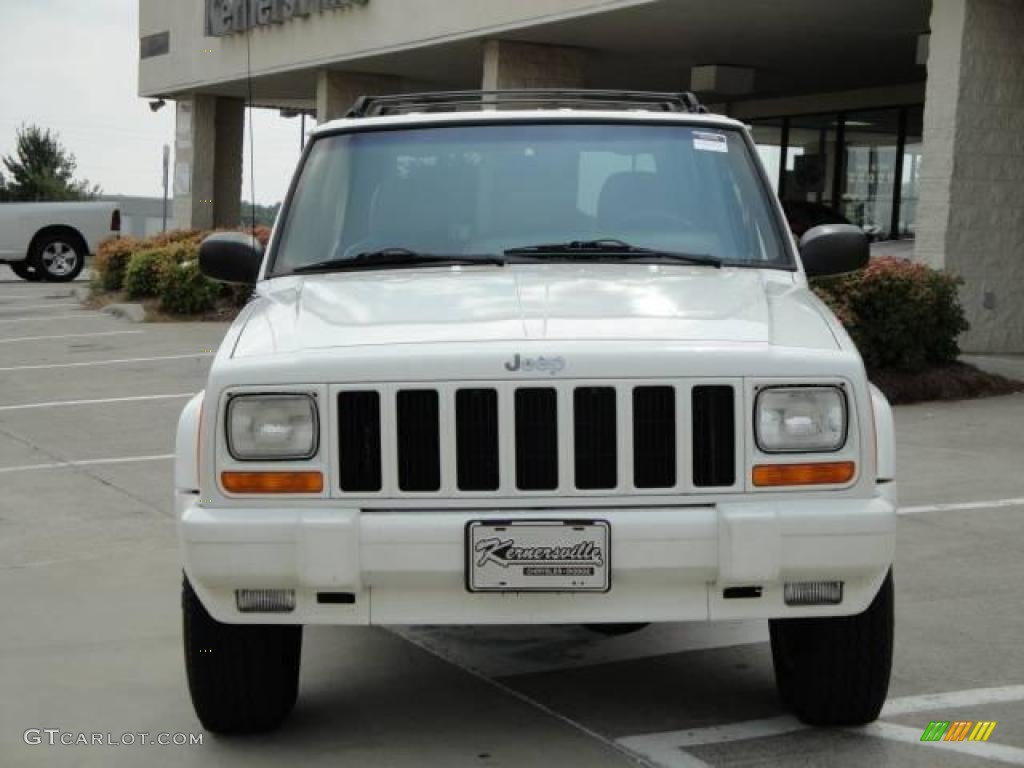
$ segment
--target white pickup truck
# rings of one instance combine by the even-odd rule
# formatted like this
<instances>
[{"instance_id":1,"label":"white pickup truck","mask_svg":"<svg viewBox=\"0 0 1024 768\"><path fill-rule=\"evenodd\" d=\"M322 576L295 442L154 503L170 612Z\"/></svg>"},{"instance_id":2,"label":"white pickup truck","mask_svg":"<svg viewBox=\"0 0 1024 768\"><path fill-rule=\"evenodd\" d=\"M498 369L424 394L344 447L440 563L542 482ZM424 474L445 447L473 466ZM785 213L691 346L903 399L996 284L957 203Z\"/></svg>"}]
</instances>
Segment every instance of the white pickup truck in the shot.
<instances>
[{"instance_id":1,"label":"white pickup truck","mask_svg":"<svg viewBox=\"0 0 1024 768\"><path fill-rule=\"evenodd\" d=\"M115 202L58 202L54 203L0 203L0 263L7 263L15 273L24 280L63 282L74 280L82 271L87 256L94 253L101 242L120 233L121 215Z\"/></svg>"},{"instance_id":2,"label":"white pickup truck","mask_svg":"<svg viewBox=\"0 0 1024 768\"><path fill-rule=\"evenodd\" d=\"M225 336L204 391L186 406L178 427L175 495L185 576L183 594L185 657L193 703L204 726L218 732L258 732L280 726L297 699L303 625L586 624L613 631L648 622L768 619L780 699L804 722L825 725L861 724L876 719L886 697L892 659L896 488L892 413L841 324L808 287L808 276L847 273L869 263L865 232L844 224L815 227L794 241L744 124L705 112L690 95L508 91L384 97L363 101L349 118L317 128L266 252L241 233L213 235L200 247L200 267L209 278L255 285L256 295Z\"/></svg>"}]
</instances>

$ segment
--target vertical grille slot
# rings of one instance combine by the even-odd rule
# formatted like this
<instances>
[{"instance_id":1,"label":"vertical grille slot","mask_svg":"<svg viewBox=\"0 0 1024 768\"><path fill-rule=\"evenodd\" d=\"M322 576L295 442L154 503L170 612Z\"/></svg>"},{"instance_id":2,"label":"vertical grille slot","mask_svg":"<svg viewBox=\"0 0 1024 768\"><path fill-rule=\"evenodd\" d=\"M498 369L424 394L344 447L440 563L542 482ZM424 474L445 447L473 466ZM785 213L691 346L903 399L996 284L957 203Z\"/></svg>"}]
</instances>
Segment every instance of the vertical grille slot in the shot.
<instances>
[{"instance_id":1,"label":"vertical grille slot","mask_svg":"<svg viewBox=\"0 0 1024 768\"><path fill-rule=\"evenodd\" d=\"M713 487L732 486L735 482L735 426L734 389L729 386L698 386L693 389L692 398L693 422L693 482L696 487Z\"/></svg>"},{"instance_id":2,"label":"vertical grille slot","mask_svg":"<svg viewBox=\"0 0 1024 768\"><path fill-rule=\"evenodd\" d=\"M615 488L618 484L617 467L616 390L610 387L588 387L575 389L574 394L575 484L578 489L586 490Z\"/></svg>"},{"instance_id":3,"label":"vertical grille slot","mask_svg":"<svg viewBox=\"0 0 1024 768\"><path fill-rule=\"evenodd\" d=\"M549 388L528 388L517 390L515 395L516 461L516 476L517 488L521 490L555 490L558 485L558 452L557 395L556 390Z\"/></svg>"},{"instance_id":4,"label":"vertical grille slot","mask_svg":"<svg viewBox=\"0 0 1024 768\"><path fill-rule=\"evenodd\" d=\"M397 394L397 440L399 489L409 492L435 492L440 490L440 460L439 401L438 392L431 390L403 390Z\"/></svg>"},{"instance_id":5,"label":"vertical grille slot","mask_svg":"<svg viewBox=\"0 0 1024 768\"><path fill-rule=\"evenodd\" d=\"M459 491L494 491L499 488L498 393L492 389L461 389L456 394L456 428L457 480Z\"/></svg>"},{"instance_id":6,"label":"vertical grille slot","mask_svg":"<svg viewBox=\"0 0 1024 768\"><path fill-rule=\"evenodd\" d=\"M633 420L634 482L635 488L671 488L677 484L676 412L675 389L670 386L655 387L637 387L633 392Z\"/></svg>"},{"instance_id":7,"label":"vertical grille slot","mask_svg":"<svg viewBox=\"0 0 1024 768\"><path fill-rule=\"evenodd\" d=\"M379 393L374 391L341 392L338 397L339 417L339 438L340 486L342 491L351 493L364 492L378 492L382 489L380 398Z\"/></svg>"}]
</instances>

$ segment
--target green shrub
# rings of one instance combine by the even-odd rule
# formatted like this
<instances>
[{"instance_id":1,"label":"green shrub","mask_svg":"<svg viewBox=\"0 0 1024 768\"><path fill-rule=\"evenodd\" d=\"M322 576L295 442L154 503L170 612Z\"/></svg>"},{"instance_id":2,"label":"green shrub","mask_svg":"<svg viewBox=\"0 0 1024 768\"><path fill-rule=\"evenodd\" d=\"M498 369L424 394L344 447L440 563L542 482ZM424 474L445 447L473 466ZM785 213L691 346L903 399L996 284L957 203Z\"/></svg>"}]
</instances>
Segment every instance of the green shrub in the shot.
<instances>
[{"instance_id":1,"label":"green shrub","mask_svg":"<svg viewBox=\"0 0 1024 768\"><path fill-rule=\"evenodd\" d=\"M844 276L813 281L813 289L831 308L844 325L858 347L868 369L914 372L955 362L960 353L958 338L968 327L958 295L958 287L962 281L952 275L900 259L888 257L875 259L864 271Z\"/></svg>"},{"instance_id":2,"label":"green shrub","mask_svg":"<svg viewBox=\"0 0 1024 768\"><path fill-rule=\"evenodd\" d=\"M116 291L121 290L126 270L131 256L141 248L141 242L135 238L129 236L104 241L97 249L97 253L91 265L95 278L94 286L99 288L103 291Z\"/></svg>"},{"instance_id":3,"label":"green shrub","mask_svg":"<svg viewBox=\"0 0 1024 768\"><path fill-rule=\"evenodd\" d=\"M123 288L128 297L134 299L156 297L160 291L160 285L163 273L182 261L168 248L138 251L130 259L124 275Z\"/></svg>"},{"instance_id":4,"label":"green shrub","mask_svg":"<svg viewBox=\"0 0 1024 768\"><path fill-rule=\"evenodd\" d=\"M163 311L173 314L184 315L192 315L204 313L212 309L220 298L222 289L219 284L209 280L200 273L197 261L189 261L172 267L163 272L159 285L160 306Z\"/></svg>"}]
</instances>

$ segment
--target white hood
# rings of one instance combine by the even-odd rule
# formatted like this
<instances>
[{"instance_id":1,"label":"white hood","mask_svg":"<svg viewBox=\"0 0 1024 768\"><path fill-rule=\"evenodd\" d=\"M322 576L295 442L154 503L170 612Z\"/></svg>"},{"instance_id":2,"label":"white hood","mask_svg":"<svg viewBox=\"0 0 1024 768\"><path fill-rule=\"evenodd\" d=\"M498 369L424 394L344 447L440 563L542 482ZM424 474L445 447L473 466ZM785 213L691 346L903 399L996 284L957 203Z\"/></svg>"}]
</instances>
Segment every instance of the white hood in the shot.
<instances>
[{"instance_id":1,"label":"white hood","mask_svg":"<svg viewBox=\"0 0 1024 768\"><path fill-rule=\"evenodd\" d=\"M459 342L592 340L748 343L835 350L840 347L818 303L793 273L764 270L628 264L550 264L351 272L275 279L260 287L260 297L250 313L233 352L236 358L342 347Z\"/></svg>"}]
</instances>

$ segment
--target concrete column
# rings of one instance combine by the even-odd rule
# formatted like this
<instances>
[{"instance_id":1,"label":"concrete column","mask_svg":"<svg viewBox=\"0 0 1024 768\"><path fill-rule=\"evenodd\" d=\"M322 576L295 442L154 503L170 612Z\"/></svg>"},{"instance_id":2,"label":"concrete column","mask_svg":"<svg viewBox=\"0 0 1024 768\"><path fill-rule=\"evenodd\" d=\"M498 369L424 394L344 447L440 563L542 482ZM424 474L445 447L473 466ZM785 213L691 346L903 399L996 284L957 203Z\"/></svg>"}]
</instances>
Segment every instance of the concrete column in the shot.
<instances>
[{"instance_id":1,"label":"concrete column","mask_svg":"<svg viewBox=\"0 0 1024 768\"><path fill-rule=\"evenodd\" d=\"M917 223L916 258L935 267L942 267L965 278L962 299L972 327L961 342L967 352L1024 353L1024 204L1024 77L1024 4L1015 0L933 0L924 133L924 153Z\"/></svg>"},{"instance_id":2,"label":"concrete column","mask_svg":"<svg viewBox=\"0 0 1024 768\"><path fill-rule=\"evenodd\" d=\"M174 220L177 227L191 229L233 228L239 226L243 160L245 106L243 100L204 95L177 101L176 146L174 176Z\"/></svg>"},{"instance_id":3,"label":"concrete column","mask_svg":"<svg viewBox=\"0 0 1024 768\"><path fill-rule=\"evenodd\" d=\"M366 95L384 95L402 92L402 82L400 78L387 76L358 74L329 70L322 70L318 73L316 99L317 111L317 122L320 124L343 117L359 97Z\"/></svg>"},{"instance_id":4,"label":"concrete column","mask_svg":"<svg viewBox=\"0 0 1024 768\"><path fill-rule=\"evenodd\" d=\"M585 77L586 53L580 49L531 44L501 40L489 40L484 45L483 70L483 90L539 88L580 88L584 86Z\"/></svg>"}]
</instances>

